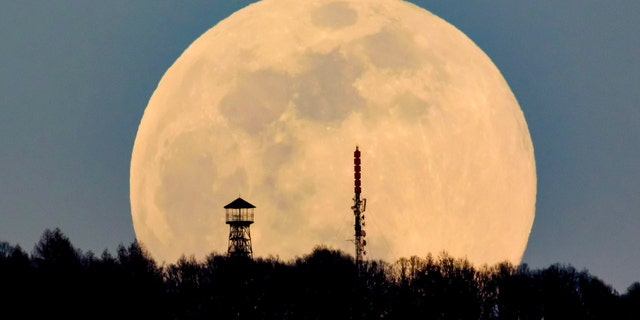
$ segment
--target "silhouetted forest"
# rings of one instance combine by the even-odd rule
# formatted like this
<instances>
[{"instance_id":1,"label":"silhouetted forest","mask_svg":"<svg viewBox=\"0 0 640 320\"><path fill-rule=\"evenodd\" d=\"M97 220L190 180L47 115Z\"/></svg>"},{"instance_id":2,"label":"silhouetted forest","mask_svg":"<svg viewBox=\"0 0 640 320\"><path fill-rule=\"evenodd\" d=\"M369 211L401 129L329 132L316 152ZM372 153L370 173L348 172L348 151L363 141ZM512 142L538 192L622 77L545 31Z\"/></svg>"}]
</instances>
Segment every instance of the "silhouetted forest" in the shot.
<instances>
[{"instance_id":1,"label":"silhouetted forest","mask_svg":"<svg viewBox=\"0 0 640 320\"><path fill-rule=\"evenodd\" d=\"M391 263L383 261L367 261L359 273L351 255L325 247L318 247L308 254L289 261L282 261L275 257L248 260L230 259L224 254L212 253L201 262L185 256L174 264L158 265L140 244L134 242L128 246L120 245L113 255L106 249L100 256L77 249L59 229L46 230L29 255L19 246L0 241L0 281L2 318L34 318L45 317L84 318L208 319L513 319L640 319L640 283L634 283L622 294L585 270L579 271L568 265L555 264L541 270L531 270L526 265L514 266L508 263L476 268L466 261L445 255L403 258Z\"/></svg>"}]
</instances>

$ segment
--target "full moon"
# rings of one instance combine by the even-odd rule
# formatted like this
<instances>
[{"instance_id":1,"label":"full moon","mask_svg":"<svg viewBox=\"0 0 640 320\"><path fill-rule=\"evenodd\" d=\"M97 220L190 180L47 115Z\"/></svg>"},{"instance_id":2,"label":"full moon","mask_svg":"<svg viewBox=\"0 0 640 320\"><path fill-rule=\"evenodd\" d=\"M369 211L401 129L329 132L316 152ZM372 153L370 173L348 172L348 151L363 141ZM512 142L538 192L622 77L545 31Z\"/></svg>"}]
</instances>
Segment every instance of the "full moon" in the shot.
<instances>
[{"instance_id":1,"label":"full moon","mask_svg":"<svg viewBox=\"0 0 640 320\"><path fill-rule=\"evenodd\" d=\"M130 172L130 198L135 236L157 261L172 263L183 255L201 259L211 253L226 254L229 231L223 207L240 196L257 207L251 233L254 256L275 256L287 260L310 253L315 246L322 245L353 254L353 153L357 145L362 153L362 197L367 199L365 219L367 259L394 261L401 257L436 255L444 252L479 265L508 261L518 265L524 253L535 215L536 173L533 147L523 112L504 78L488 56L457 28L422 8L400 0L262 0L233 14L197 38L164 74L145 109L133 147Z\"/></svg>"}]
</instances>

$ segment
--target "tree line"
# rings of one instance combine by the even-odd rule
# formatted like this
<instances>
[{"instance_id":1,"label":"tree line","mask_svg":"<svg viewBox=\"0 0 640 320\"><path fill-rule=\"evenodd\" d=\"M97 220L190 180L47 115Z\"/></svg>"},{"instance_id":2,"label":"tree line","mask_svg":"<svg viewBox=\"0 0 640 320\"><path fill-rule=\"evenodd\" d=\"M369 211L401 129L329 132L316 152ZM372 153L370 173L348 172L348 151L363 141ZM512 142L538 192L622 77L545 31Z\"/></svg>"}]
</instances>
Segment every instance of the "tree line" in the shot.
<instances>
[{"instance_id":1,"label":"tree line","mask_svg":"<svg viewBox=\"0 0 640 320\"><path fill-rule=\"evenodd\" d=\"M352 256L341 251L319 246L308 254L288 261L282 261L277 257L257 258L252 260L232 259L223 254L212 253L200 262L193 257L182 257L174 264L158 265L140 243L135 241L128 246L120 245L113 255L106 249L100 256L77 249L59 229L47 229L29 254L19 246L0 241L0 293L3 318L63 317L69 319L90 318L223 319L559 319L640 319L640 282L633 283L625 293L620 293L584 269L579 271L569 265L555 264L546 268L533 270L524 265L515 266L506 262L490 266L475 267L467 261L446 255L402 258L390 263L383 261L368 261L358 270Z\"/></svg>"}]
</instances>

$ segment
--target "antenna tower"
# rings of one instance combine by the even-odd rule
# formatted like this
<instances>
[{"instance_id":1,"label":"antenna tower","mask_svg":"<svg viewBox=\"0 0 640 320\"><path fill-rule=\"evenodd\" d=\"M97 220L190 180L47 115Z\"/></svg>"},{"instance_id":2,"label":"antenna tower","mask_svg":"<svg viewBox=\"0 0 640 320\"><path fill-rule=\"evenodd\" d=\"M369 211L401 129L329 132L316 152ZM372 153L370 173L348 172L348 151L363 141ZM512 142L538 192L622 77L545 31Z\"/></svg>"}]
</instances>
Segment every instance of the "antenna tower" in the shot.
<instances>
[{"instance_id":1,"label":"antenna tower","mask_svg":"<svg viewBox=\"0 0 640 320\"><path fill-rule=\"evenodd\" d=\"M358 273L360 273L363 265L364 255L366 255L365 247L367 243L365 239L366 233L363 228L365 225L365 218L364 214L366 207L366 199L361 198L361 162L360 158L361 154L357 145L354 154L354 191L355 195L353 199L355 204L350 208L353 210L355 221L354 227L355 235L355 259Z\"/></svg>"}]
</instances>

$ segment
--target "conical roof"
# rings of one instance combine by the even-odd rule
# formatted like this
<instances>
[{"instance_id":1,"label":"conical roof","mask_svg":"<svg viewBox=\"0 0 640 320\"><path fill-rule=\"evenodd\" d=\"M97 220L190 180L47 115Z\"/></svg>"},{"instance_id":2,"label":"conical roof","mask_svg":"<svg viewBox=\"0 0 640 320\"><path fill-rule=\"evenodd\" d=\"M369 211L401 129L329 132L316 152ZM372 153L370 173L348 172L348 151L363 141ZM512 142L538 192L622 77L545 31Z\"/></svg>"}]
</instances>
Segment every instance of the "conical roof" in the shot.
<instances>
[{"instance_id":1,"label":"conical roof","mask_svg":"<svg viewBox=\"0 0 640 320\"><path fill-rule=\"evenodd\" d=\"M223 207L226 209L240 209L251 208L255 208L255 206L249 203L243 199L239 197L230 203Z\"/></svg>"}]
</instances>

